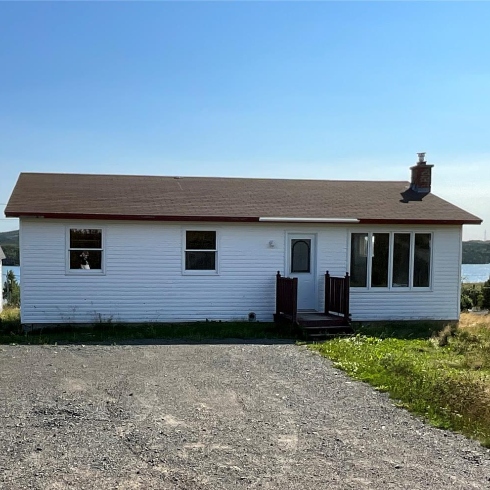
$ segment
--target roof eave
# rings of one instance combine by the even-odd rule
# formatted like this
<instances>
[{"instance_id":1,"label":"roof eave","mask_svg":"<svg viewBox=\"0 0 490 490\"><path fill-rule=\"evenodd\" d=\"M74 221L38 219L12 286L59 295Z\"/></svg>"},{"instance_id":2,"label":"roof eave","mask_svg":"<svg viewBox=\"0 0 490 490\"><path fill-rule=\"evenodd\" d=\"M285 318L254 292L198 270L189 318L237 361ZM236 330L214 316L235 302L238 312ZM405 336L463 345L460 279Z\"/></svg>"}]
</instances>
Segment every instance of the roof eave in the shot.
<instances>
[{"instance_id":1,"label":"roof eave","mask_svg":"<svg viewBox=\"0 0 490 490\"><path fill-rule=\"evenodd\" d=\"M52 219L72 219L95 220L113 220L136 221L186 221L241 222L259 222L259 217L243 217L237 216L233 217L227 216L212 216L190 215L183 216L169 215L142 215L120 214L81 213L51 213L29 212L5 212L6 217L27 218Z\"/></svg>"},{"instance_id":2,"label":"roof eave","mask_svg":"<svg viewBox=\"0 0 490 490\"><path fill-rule=\"evenodd\" d=\"M463 225L468 224L479 225L484 221L477 217L464 219L411 219L395 218L391 219L347 218L291 218L283 217L270 218L247 216L228 216L194 215L177 216L175 215L142 215L120 214L76 213L53 213L31 212L19 212L5 210L5 217L21 218L23 217L53 219L68 219L101 220L146 221L192 221L215 222L277 222L330 223L346 223L364 225L368 224L405 225Z\"/></svg>"},{"instance_id":3,"label":"roof eave","mask_svg":"<svg viewBox=\"0 0 490 490\"><path fill-rule=\"evenodd\" d=\"M480 225L483 220L478 218L458 219L389 219L362 219L362 217L359 221L360 224L386 224L423 225L462 225L467 224Z\"/></svg>"}]
</instances>

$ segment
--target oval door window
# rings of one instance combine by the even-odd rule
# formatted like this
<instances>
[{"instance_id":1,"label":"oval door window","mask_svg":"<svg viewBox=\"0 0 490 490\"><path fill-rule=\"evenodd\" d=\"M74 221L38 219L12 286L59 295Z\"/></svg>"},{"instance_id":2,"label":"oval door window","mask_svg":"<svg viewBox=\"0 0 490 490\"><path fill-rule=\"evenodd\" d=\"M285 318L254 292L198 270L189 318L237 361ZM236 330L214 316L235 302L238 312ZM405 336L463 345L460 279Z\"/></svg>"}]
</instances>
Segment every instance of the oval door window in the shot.
<instances>
[{"instance_id":1,"label":"oval door window","mask_svg":"<svg viewBox=\"0 0 490 490\"><path fill-rule=\"evenodd\" d=\"M297 272L309 273L310 271L311 239L291 239L291 273L299 273Z\"/></svg>"}]
</instances>

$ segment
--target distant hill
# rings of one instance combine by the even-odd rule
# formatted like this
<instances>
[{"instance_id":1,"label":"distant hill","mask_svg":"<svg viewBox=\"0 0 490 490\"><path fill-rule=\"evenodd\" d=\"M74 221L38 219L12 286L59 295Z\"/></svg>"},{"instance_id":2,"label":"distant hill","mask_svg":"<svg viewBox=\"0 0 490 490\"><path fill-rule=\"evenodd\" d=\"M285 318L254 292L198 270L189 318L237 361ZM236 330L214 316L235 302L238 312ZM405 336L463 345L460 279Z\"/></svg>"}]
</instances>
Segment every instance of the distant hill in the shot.
<instances>
[{"instance_id":1,"label":"distant hill","mask_svg":"<svg viewBox=\"0 0 490 490\"><path fill-rule=\"evenodd\" d=\"M19 265L19 233L18 229L13 231L5 232L0 232L0 246L4 252L6 259L2 260L4 265L17 266Z\"/></svg>"},{"instance_id":2,"label":"distant hill","mask_svg":"<svg viewBox=\"0 0 490 490\"><path fill-rule=\"evenodd\" d=\"M19 243L19 230L13 230L15 231L4 232L0 232L0 244L1 246L9 244L14 245L18 245Z\"/></svg>"},{"instance_id":3,"label":"distant hill","mask_svg":"<svg viewBox=\"0 0 490 490\"><path fill-rule=\"evenodd\" d=\"M462 263L467 264L485 264L490 263L490 241L482 241L474 240L472 241L464 241L462 244ZM4 265L9 265L14 266L19 265L19 233L18 229L13 231L5 232L0 232L0 244L7 258L3 260Z\"/></svg>"},{"instance_id":4,"label":"distant hill","mask_svg":"<svg viewBox=\"0 0 490 490\"><path fill-rule=\"evenodd\" d=\"M469 264L486 264L490 263L490 241L471 240L473 241L464 241L462 245L462 263Z\"/></svg>"}]
</instances>

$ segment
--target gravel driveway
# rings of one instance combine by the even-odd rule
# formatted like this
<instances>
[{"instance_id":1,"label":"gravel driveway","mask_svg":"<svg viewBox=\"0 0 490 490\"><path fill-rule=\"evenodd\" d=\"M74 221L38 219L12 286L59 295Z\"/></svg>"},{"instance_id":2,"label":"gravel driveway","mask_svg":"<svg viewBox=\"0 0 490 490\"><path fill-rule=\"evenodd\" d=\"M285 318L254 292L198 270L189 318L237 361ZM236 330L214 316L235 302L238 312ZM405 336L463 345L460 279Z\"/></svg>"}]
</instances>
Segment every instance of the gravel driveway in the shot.
<instances>
[{"instance_id":1,"label":"gravel driveway","mask_svg":"<svg viewBox=\"0 0 490 490\"><path fill-rule=\"evenodd\" d=\"M162 345L86 346L0 346L0 488L75 489L256 489L486 489L490 488L490 452L476 443L454 434L427 427L367 385L351 380L319 356L293 344L242 343L190 344L171 343Z\"/></svg>"}]
</instances>

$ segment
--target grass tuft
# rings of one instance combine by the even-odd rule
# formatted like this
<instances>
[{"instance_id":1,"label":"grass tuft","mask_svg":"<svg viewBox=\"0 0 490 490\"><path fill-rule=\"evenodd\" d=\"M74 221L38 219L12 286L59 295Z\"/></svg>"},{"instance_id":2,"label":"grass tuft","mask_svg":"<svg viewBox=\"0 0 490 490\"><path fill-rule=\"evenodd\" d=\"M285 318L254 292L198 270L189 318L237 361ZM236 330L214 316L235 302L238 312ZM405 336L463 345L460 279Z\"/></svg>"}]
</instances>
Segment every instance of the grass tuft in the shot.
<instances>
[{"instance_id":1,"label":"grass tuft","mask_svg":"<svg viewBox=\"0 0 490 490\"><path fill-rule=\"evenodd\" d=\"M8 333L17 334L21 333L20 310L18 307L14 307L6 306L0 313L0 337L4 334Z\"/></svg>"},{"instance_id":2,"label":"grass tuft","mask_svg":"<svg viewBox=\"0 0 490 490\"><path fill-rule=\"evenodd\" d=\"M438 334L434 335L433 336L433 340L436 341L438 346L441 347L447 346L451 337L452 337L456 334L457 330L457 326L453 324L449 324L444 327Z\"/></svg>"}]
</instances>

